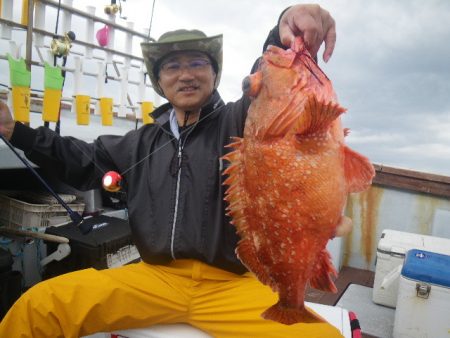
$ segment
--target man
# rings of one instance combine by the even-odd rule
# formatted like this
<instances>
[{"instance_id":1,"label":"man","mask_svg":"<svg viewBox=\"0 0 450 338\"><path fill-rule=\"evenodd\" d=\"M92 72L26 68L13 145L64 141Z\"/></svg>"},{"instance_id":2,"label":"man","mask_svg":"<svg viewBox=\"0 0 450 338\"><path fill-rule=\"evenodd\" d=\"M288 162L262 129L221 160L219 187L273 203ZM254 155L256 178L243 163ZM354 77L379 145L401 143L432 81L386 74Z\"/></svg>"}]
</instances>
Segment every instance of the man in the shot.
<instances>
[{"instance_id":1,"label":"man","mask_svg":"<svg viewBox=\"0 0 450 338\"><path fill-rule=\"evenodd\" d=\"M0 132L43 169L79 189L99 188L103 173L99 168L124 172L124 189L127 193L130 225L143 262L101 271L89 269L68 274L37 284L19 299L0 324L0 337L76 337L96 332L149 326L158 323L186 322L218 337L339 337L338 331L329 324L298 324L289 326L261 319L260 314L277 300L277 295L254 278L238 260L234 251L238 238L225 212L222 157L232 136L242 136L249 100L246 96L233 103L224 104L216 90L220 79L222 64L222 36L207 37L200 31L180 30L164 34L156 43L144 43L142 47L149 75L155 91L170 101L153 112L156 122L122 136L101 136L91 145L76 139L60 137L46 128L31 129L19 123L14 123L5 104L0 105ZM324 60L328 60L332 53L335 40L335 24L329 13L316 5L296 5L283 12L277 25L271 32L265 44L288 45L296 34L303 35L312 54L316 55L322 41L326 44ZM347 230L351 222L344 218L338 236Z\"/></svg>"}]
</instances>

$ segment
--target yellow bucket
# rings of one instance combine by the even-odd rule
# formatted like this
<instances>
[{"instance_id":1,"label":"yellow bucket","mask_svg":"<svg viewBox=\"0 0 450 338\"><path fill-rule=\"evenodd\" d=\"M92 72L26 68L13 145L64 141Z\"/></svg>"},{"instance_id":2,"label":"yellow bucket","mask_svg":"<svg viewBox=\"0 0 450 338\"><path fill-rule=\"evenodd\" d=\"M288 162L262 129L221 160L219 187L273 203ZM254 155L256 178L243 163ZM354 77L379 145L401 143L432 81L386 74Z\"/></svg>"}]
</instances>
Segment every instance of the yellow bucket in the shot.
<instances>
[{"instance_id":1,"label":"yellow bucket","mask_svg":"<svg viewBox=\"0 0 450 338\"><path fill-rule=\"evenodd\" d=\"M112 126L113 124L113 99L111 98L104 97L100 98L100 109L102 121L102 125L107 126Z\"/></svg>"},{"instance_id":2,"label":"yellow bucket","mask_svg":"<svg viewBox=\"0 0 450 338\"><path fill-rule=\"evenodd\" d=\"M52 89L45 88L44 92L42 120L46 122L57 122L58 120L60 105L61 104L62 90Z\"/></svg>"},{"instance_id":3,"label":"yellow bucket","mask_svg":"<svg viewBox=\"0 0 450 338\"><path fill-rule=\"evenodd\" d=\"M13 86L12 89L13 106L14 118L16 121L23 122L30 122L30 87L23 87Z\"/></svg>"},{"instance_id":4,"label":"yellow bucket","mask_svg":"<svg viewBox=\"0 0 450 338\"><path fill-rule=\"evenodd\" d=\"M76 107L77 123L79 125L88 125L90 122L90 96L84 95L76 95L75 100Z\"/></svg>"},{"instance_id":5,"label":"yellow bucket","mask_svg":"<svg viewBox=\"0 0 450 338\"><path fill-rule=\"evenodd\" d=\"M145 101L141 103L141 110L142 114L143 124L150 124L154 122L153 118L149 115L154 109L153 102L147 101Z\"/></svg>"}]
</instances>

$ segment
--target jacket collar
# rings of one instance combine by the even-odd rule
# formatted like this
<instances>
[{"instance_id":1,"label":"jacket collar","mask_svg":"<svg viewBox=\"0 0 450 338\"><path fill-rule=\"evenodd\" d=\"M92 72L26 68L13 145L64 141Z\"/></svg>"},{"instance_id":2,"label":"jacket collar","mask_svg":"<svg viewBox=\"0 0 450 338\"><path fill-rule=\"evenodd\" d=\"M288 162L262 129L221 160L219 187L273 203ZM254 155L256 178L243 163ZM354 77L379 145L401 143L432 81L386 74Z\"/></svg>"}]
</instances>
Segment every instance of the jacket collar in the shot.
<instances>
[{"instance_id":1,"label":"jacket collar","mask_svg":"<svg viewBox=\"0 0 450 338\"><path fill-rule=\"evenodd\" d=\"M206 104L202 107L200 115L200 119L201 119L210 114L219 107L225 105L219 94L217 90L214 90ZM165 103L153 111L151 115L158 124L163 125L170 119L170 113L173 107L170 103Z\"/></svg>"}]
</instances>

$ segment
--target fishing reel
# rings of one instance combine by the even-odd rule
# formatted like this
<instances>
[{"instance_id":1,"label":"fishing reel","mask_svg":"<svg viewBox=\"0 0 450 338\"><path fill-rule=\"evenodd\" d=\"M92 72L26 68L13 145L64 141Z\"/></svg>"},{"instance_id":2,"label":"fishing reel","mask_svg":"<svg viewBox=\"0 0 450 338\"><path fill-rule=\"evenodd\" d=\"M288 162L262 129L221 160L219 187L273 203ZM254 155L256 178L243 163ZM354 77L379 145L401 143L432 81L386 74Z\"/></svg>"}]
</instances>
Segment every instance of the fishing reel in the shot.
<instances>
[{"instance_id":1,"label":"fishing reel","mask_svg":"<svg viewBox=\"0 0 450 338\"><path fill-rule=\"evenodd\" d=\"M59 57L67 57L70 51L72 44L76 37L75 33L72 31L68 31L63 37L59 38L54 37L51 43L51 51L54 56Z\"/></svg>"},{"instance_id":2,"label":"fishing reel","mask_svg":"<svg viewBox=\"0 0 450 338\"><path fill-rule=\"evenodd\" d=\"M102 185L105 190L109 192L116 192L120 190L121 186L122 178L120 174L114 171L108 171L103 177L102 181Z\"/></svg>"},{"instance_id":3,"label":"fishing reel","mask_svg":"<svg viewBox=\"0 0 450 338\"><path fill-rule=\"evenodd\" d=\"M116 15L118 12L120 18L126 20L127 17L123 16L122 15L122 5L120 0L119 0L119 4L116 3L116 0L111 0L111 4L110 5L106 5L104 9L105 14L110 15ZM124 2L126 1L124 0L123 0Z\"/></svg>"}]
</instances>

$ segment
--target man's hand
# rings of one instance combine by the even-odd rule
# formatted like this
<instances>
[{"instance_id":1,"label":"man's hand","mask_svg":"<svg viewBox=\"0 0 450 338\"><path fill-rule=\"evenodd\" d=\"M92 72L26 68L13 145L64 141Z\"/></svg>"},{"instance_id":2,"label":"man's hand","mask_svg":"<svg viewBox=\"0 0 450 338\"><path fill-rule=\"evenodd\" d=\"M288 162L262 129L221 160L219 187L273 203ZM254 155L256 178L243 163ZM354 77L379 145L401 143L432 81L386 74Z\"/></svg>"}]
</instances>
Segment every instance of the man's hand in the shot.
<instances>
[{"instance_id":1,"label":"man's hand","mask_svg":"<svg viewBox=\"0 0 450 338\"><path fill-rule=\"evenodd\" d=\"M294 38L299 35L303 37L306 46L312 57L316 57L322 42L325 42L325 49L323 55L323 61L328 62L334 50L336 39L336 33L335 22L329 13L318 5L309 4L297 5L291 7L283 14L279 25L280 39L284 46L289 47Z\"/></svg>"},{"instance_id":2,"label":"man's hand","mask_svg":"<svg viewBox=\"0 0 450 338\"><path fill-rule=\"evenodd\" d=\"M0 101L0 134L4 136L7 140L10 140L14 130L15 123L8 107L4 102Z\"/></svg>"}]
</instances>

